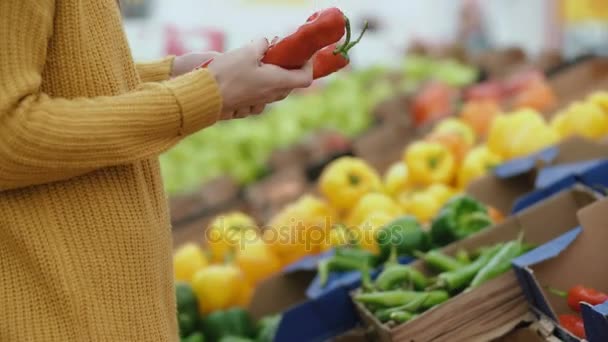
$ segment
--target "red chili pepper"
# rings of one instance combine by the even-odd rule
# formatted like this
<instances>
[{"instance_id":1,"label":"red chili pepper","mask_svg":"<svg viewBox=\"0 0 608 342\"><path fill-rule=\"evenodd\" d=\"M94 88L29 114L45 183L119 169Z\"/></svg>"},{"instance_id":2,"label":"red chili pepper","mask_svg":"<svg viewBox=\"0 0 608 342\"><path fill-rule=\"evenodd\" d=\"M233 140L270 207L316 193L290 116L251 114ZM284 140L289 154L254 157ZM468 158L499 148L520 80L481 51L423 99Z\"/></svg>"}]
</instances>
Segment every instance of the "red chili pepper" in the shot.
<instances>
[{"instance_id":1,"label":"red chili pepper","mask_svg":"<svg viewBox=\"0 0 608 342\"><path fill-rule=\"evenodd\" d=\"M350 63L350 59L347 52L353 47L359 43L369 25L366 23L359 37L354 41L350 43L350 26L347 20L347 33L346 40L343 44L339 45L336 43L321 49L315 56L313 62L313 79L322 78L342 69Z\"/></svg>"},{"instance_id":2,"label":"red chili pepper","mask_svg":"<svg viewBox=\"0 0 608 342\"><path fill-rule=\"evenodd\" d=\"M286 69L298 69L304 66L319 50L340 40L344 35L348 21L344 14L337 8L333 7L315 13L308 18L307 22L303 25L294 33L286 37L271 45L262 60L263 63L272 64L279 66Z\"/></svg>"},{"instance_id":3,"label":"red chili pepper","mask_svg":"<svg viewBox=\"0 0 608 342\"><path fill-rule=\"evenodd\" d=\"M586 338L586 332L585 334L584 324L583 320L579 316L571 314L563 314L559 316L559 322L561 326L570 332L570 333L579 338Z\"/></svg>"},{"instance_id":4,"label":"red chili pepper","mask_svg":"<svg viewBox=\"0 0 608 342\"><path fill-rule=\"evenodd\" d=\"M567 298L568 306L573 310L577 312L581 311L580 303L583 302L587 303L591 305L596 305L601 304L608 301L608 295L592 288L585 287L581 285L576 285L570 289L566 294L566 292L554 289L548 289L553 293L557 295L562 297Z\"/></svg>"}]
</instances>

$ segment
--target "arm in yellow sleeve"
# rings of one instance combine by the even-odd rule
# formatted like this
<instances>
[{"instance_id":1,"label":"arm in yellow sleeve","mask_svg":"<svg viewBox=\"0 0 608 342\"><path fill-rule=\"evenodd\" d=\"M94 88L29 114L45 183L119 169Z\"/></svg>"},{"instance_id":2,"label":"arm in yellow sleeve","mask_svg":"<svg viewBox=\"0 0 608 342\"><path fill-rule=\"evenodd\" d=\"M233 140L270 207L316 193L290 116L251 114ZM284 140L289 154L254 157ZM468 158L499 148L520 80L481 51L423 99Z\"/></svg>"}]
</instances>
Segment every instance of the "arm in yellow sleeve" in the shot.
<instances>
[{"instance_id":1,"label":"arm in yellow sleeve","mask_svg":"<svg viewBox=\"0 0 608 342\"><path fill-rule=\"evenodd\" d=\"M100 168L132 162L159 154L178 142L181 138L215 122L221 109L221 97L213 76L206 70L195 71L163 83L148 83L131 92L116 96L69 99L51 97L40 90L41 74L45 64L47 42L52 33L54 9L54 0L0 0L0 89L0 191L66 179ZM20 21L28 15L37 26L27 34L22 33L26 28Z\"/></svg>"},{"instance_id":2,"label":"arm in yellow sleeve","mask_svg":"<svg viewBox=\"0 0 608 342\"><path fill-rule=\"evenodd\" d=\"M144 82L158 82L168 80L170 77L172 69L175 56L168 56L168 57L155 61L137 62L136 67L141 80Z\"/></svg>"}]
</instances>

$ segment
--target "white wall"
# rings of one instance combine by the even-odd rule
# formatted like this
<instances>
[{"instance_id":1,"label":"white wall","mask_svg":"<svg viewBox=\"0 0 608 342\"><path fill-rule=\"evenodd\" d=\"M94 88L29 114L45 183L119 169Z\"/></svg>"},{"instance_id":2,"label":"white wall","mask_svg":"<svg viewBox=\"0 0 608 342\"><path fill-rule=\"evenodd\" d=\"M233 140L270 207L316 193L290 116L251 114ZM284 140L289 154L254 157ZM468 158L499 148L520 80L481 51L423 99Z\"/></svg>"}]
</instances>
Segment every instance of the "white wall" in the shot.
<instances>
[{"instance_id":1,"label":"white wall","mask_svg":"<svg viewBox=\"0 0 608 342\"><path fill-rule=\"evenodd\" d=\"M139 59L155 58L163 55L163 25L173 23L184 29L206 27L220 29L226 32L228 49L237 47L257 37L265 36L269 38L290 33L315 10L330 6L340 7L353 21L359 21L365 14L378 16L383 22L383 32L367 35L354 52L353 65L367 65L374 62L389 63L396 62L409 41L414 38L421 38L439 42L448 42L456 36L461 0L297 0L260 4L253 0L155 0L156 4L151 18L144 21L127 21L125 25L135 57ZM535 53L542 46L544 34L543 25L544 2L553 0L482 0L492 41L502 46L517 44ZM190 40L191 50L198 50L206 48L203 41Z\"/></svg>"}]
</instances>

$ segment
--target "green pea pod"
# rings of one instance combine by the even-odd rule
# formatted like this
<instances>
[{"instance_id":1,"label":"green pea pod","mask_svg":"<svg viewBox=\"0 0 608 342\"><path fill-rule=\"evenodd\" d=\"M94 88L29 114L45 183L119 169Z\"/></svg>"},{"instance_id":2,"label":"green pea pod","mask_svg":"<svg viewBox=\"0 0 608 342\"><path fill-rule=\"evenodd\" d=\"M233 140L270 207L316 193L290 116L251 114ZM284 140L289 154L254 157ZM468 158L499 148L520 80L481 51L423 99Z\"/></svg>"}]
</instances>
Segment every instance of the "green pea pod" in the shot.
<instances>
[{"instance_id":1,"label":"green pea pod","mask_svg":"<svg viewBox=\"0 0 608 342\"><path fill-rule=\"evenodd\" d=\"M426 306L433 306L446 300L449 298L449 294L445 291L439 291L419 292L404 290L395 290L391 291L387 291L367 293L360 293L355 296L355 300L363 304L369 304L381 307L393 307L407 304L422 297L428 296L424 303L423 307Z\"/></svg>"},{"instance_id":2,"label":"green pea pod","mask_svg":"<svg viewBox=\"0 0 608 342\"><path fill-rule=\"evenodd\" d=\"M456 260L465 265L471 263L471 259L469 254L466 250L462 249L459 249L456 254L455 256Z\"/></svg>"},{"instance_id":3,"label":"green pea pod","mask_svg":"<svg viewBox=\"0 0 608 342\"><path fill-rule=\"evenodd\" d=\"M255 328L252 320L249 314L246 310L239 308L233 308L223 311L214 311L202 319L202 327L208 340L212 342L218 341L225 337L230 336L253 337L255 334Z\"/></svg>"},{"instance_id":4,"label":"green pea pod","mask_svg":"<svg viewBox=\"0 0 608 342\"><path fill-rule=\"evenodd\" d=\"M416 290L422 290L428 286L428 280L421 272L409 266L403 265L392 265L385 268L376 279L375 285L379 290L384 291L391 290L404 284L411 283Z\"/></svg>"},{"instance_id":5,"label":"green pea pod","mask_svg":"<svg viewBox=\"0 0 608 342\"><path fill-rule=\"evenodd\" d=\"M412 301L407 304L395 307L382 309L376 311L375 315L377 319L384 323L390 320L390 315L394 312L402 311L413 312L418 312L423 310L425 302L429 299L429 295L425 295L418 298Z\"/></svg>"},{"instance_id":6,"label":"green pea pod","mask_svg":"<svg viewBox=\"0 0 608 342\"><path fill-rule=\"evenodd\" d=\"M367 266L368 268L367 262L361 259L351 258L344 256L339 255L335 255L330 258L323 260L319 262L318 267L319 281L321 286L325 286L328 280L330 272L339 271L355 271L357 270L363 272Z\"/></svg>"},{"instance_id":7,"label":"green pea pod","mask_svg":"<svg viewBox=\"0 0 608 342\"><path fill-rule=\"evenodd\" d=\"M445 289L452 293L465 288L474 279L476 275L492 258L500 249L501 245L498 245L493 248L487 249L473 262L455 271L445 272L438 275L437 280L436 287Z\"/></svg>"},{"instance_id":8,"label":"green pea pod","mask_svg":"<svg viewBox=\"0 0 608 342\"><path fill-rule=\"evenodd\" d=\"M414 318L416 316L415 315L406 311L398 311L390 314L390 320L391 320L399 324L404 323Z\"/></svg>"},{"instance_id":9,"label":"green pea pod","mask_svg":"<svg viewBox=\"0 0 608 342\"><path fill-rule=\"evenodd\" d=\"M438 250L433 250L425 253L416 252L416 256L421 259L425 261L430 267L436 270L441 272L448 271L453 271L462 268L464 265L456 259L446 255Z\"/></svg>"},{"instance_id":10,"label":"green pea pod","mask_svg":"<svg viewBox=\"0 0 608 342\"><path fill-rule=\"evenodd\" d=\"M502 246L498 252L491 258L487 264L482 267L471 282L469 288L474 288L508 271L511 267L511 260L523 253L523 247L521 242L516 240L517 241L511 241Z\"/></svg>"}]
</instances>

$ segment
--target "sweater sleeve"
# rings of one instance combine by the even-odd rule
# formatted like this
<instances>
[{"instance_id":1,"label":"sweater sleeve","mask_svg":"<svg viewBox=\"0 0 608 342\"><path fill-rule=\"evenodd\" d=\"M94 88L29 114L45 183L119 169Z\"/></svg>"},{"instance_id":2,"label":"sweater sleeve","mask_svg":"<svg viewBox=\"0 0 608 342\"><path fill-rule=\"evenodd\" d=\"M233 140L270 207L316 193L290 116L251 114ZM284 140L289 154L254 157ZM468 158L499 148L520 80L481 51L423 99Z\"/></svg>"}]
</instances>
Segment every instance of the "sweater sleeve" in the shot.
<instances>
[{"instance_id":1,"label":"sweater sleeve","mask_svg":"<svg viewBox=\"0 0 608 342\"><path fill-rule=\"evenodd\" d=\"M136 67L141 80L144 82L158 82L168 80L170 76L175 56L169 56L163 59L155 61L150 61L140 62L136 63Z\"/></svg>"},{"instance_id":2,"label":"sweater sleeve","mask_svg":"<svg viewBox=\"0 0 608 342\"><path fill-rule=\"evenodd\" d=\"M116 96L68 99L52 97L40 91L48 40L52 34L54 7L53 0L1 0L0 5L0 100L0 191L72 178L99 168L128 163L156 155L166 150L185 136L212 124L217 120L221 107L221 99L217 85L212 75L205 70L198 70L162 83L146 83L131 92ZM21 22L24 18L28 18L33 27Z\"/></svg>"}]
</instances>

